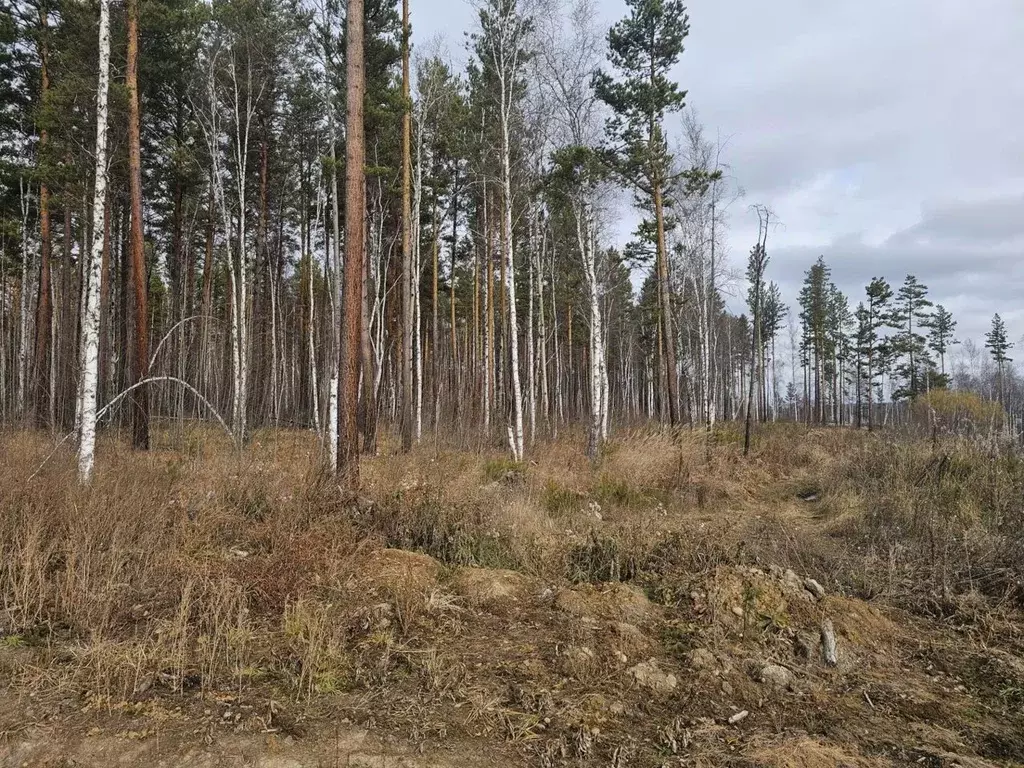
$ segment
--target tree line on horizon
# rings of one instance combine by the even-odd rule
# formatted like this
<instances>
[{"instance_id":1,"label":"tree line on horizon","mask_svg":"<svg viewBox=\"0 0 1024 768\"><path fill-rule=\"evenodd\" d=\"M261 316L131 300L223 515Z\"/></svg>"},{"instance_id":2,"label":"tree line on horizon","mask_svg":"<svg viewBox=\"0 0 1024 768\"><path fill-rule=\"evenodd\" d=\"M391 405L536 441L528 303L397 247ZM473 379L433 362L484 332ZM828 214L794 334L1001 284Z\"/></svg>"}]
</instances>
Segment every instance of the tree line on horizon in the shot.
<instances>
[{"instance_id":1,"label":"tree line on horizon","mask_svg":"<svg viewBox=\"0 0 1024 768\"><path fill-rule=\"evenodd\" d=\"M459 71L436 41L412 47L416 0L124 0L0 0L0 420L79 437L84 478L91 472L96 423L128 428L136 448L148 448L153 419L216 419L241 447L258 427L312 428L321 436L326 462L355 485L360 453L376 453L381 429L395 427L405 451L429 433L503 441L520 462L533 441L575 424L586 425L588 454L596 458L613 425L649 421L709 428L721 421L787 419L872 426L899 414L890 406L948 386L984 390L1014 413L1023 402L998 314L986 341L995 369L958 375L948 363L956 322L912 275L897 289L875 277L856 307L833 284L824 257L810 267L792 314L770 278L770 207L754 206L762 225L747 266L748 313L730 314L723 296L736 285L723 243L739 192L719 142L710 139L672 74L691 30L680 0L625 0L625 17L602 29L594 0L475 0L476 22L467 37L468 63ZM622 189L629 194L642 219L627 247L616 249L609 242ZM789 350L789 377L779 380Z\"/></svg>"}]
</instances>

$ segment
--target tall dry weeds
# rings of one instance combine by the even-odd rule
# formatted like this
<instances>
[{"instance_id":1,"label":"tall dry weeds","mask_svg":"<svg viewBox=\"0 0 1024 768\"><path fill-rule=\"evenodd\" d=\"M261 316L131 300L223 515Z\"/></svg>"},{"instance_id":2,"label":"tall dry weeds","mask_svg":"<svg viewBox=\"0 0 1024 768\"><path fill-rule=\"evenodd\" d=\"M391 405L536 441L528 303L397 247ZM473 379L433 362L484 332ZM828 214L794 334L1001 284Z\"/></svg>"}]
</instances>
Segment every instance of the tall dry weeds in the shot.
<instances>
[{"instance_id":1,"label":"tall dry weeds","mask_svg":"<svg viewBox=\"0 0 1024 768\"><path fill-rule=\"evenodd\" d=\"M196 429L163 436L149 454L133 453L110 438L101 444L98 474L91 489L76 486L71 455L59 451L37 472L53 447L39 435L9 432L0 437L0 631L41 648L62 646L72 657L53 666L59 679L121 699L155 686L166 689L271 687L286 696L313 696L352 687L382 685L397 668L413 669L439 691L451 684L436 655L410 645L419 627L453 621L443 582L431 609L421 592L365 589L365 554L385 546L424 552L449 567L469 565L518 570L551 585L629 580L666 605L687 599L693 582L724 565L751 562L799 567L838 590L897 599L912 592L928 610L942 610L972 591L992 601L1021 601L1024 464L1016 454L991 455L971 441L928 444L896 437L781 425L763 428L750 460L743 460L738 434L726 427L713 434L636 431L616 440L596 465L588 462L577 439L537 444L526 466L505 469L501 454L422 447L410 455L385 455L367 460L364 498L345 495L322 473L316 439L301 432L260 432L242 456ZM813 503L799 500L809 490L818 495Z\"/></svg>"}]
</instances>

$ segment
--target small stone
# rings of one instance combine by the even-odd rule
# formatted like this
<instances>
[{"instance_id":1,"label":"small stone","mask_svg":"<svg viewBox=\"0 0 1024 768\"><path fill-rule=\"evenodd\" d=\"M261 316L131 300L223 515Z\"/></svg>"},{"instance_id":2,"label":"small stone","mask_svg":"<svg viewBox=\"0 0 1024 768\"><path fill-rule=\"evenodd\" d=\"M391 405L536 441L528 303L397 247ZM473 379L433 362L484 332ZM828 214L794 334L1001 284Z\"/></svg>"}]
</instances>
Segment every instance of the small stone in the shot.
<instances>
[{"instance_id":1,"label":"small stone","mask_svg":"<svg viewBox=\"0 0 1024 768\"><path fill-rule=\"evenodd\" d=\"M773 664L767 664L760 670L760 682L771 685L779 689L786 689L790 688L793 682L793 675L791 671L781 665Z\"/></svg>"},{"instance_id":2,"label":"small stone","mask_svg":"<svg viewBox=\"0 0 1024 768\"><path fill-rule=\"evenodd\" d=\"M799 632L793 640L795 654L800 658L805 659L810 659L815 657L818 651L818 647L820 640L817 634L809 632Z\"/></svg>"},{"instance_id":3,"label":"small stone","mask_svg":"<svg viewBox=\"0 0 1024 768\"><path fill-rule=\"evenodd\" d=\"M804 588L814 596L816 600L821 600L825 595L825 590L821 584L812 578L806 578L803 583Z\"/></svg>"},{"instance_id":4,"label":"small stone","mask_svg":"<svg viewBox=\"0 0 1024 768\"><path fill-rule=\"evenodd\" d=\"M583 664L592 661L595 657L594 651L590 648L586 646L569 646L565 651L565 655L572 663Z\"/></svg>"},{"instance_id":5,"label":"small stone","mask_svg":"<svg viewBox=\"0 0 1024 768\"><path fill-rule=\"evenodd\" d=\"M734 692L734 687L726 680L722 680L721 687L722 693L730 697Z\"/></svg>"},{"instance_id":6,"label":"small stone","mask_svg":"<svg viewBox=\"0 0 1024 768\"><path fill-rule=\"evenodd\" d=\"M746 710L741 710L728 718L728 722L731 726L741 722L749 716L749 712Z\"/></svg>"},{"instance_id":7,"label":"small stone","mask_svg":"<svg viewBox=\"0 0 1024 768\"><path fill-rule=\"evenodd\" d=\"M695 670L699 671L711 669L717 666L717 660L713 654L704 648L698 648L690 651L687 655L687 659L690 667Z\"/></svg>"},{"instance_id":8,"label":"small stone","mask_svg":"<svg viewBox=\"0 0 1024 768\"><path fill-rule=\"evenodd\" d=\"M734 606L731 608L731 612L738 617L743 617L744 611L742 607L738 606Z\"/></svg>"},{"instance_id":9,"label":"small stone","mask_svg":"<svg viewBox=\"0 0 1024 768\"><path fill-rule=\"evenodd\" d=\"M804 588L804 584L798 575L791 569L786 569L782 578L784 585L795 591L802 591Z\"/></svg>"},{"instance_id":10,"label":"small stone","mask_svg":"<svg viewBox=\"0 0 1024 768\"><path fill-rule=\"evenodd\" d=\"M663 672L654 658L646 662L642 662L630 668L628 672L640 686L659 693L667 693L675 689L678 683L677 678L673 674Z\"/></svg>"}]
</instances>

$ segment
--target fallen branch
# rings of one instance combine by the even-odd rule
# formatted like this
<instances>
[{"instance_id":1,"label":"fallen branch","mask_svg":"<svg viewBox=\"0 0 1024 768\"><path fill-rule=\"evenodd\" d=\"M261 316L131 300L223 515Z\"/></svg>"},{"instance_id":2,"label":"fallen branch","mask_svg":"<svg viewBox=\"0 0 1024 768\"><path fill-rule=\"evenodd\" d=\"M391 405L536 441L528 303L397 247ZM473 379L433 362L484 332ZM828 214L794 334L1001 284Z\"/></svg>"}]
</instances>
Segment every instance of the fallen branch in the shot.
<instances>
[{"instance_id":1,"label":"fallen branch","mask_svg":"<svg viewBox=\"0 0 1024 768\"><path fill-rule=\"evenodd\" d=\"M222 427L232 441L236 443L236 447L240 447L234 435L224 420L208 400L191 385L177 377L169 376L155 376L143 379L122 391L108 402L104 407L97 412L96 418L97 424L112 407L132 391L146 384L167 381L176 383L184 387L206 406ZM53 450L29 477L28 482L35 478L61 446L65 442L76 432L72 431L59 440Z\"/></svg>"},{"instance_id":2,"label":"fallen branch","mask_svg":"<svg viewBox=\"0 0 1024 768\"><path fill-rule=\"evenodd\" d=\"M838 660L837 641L832 621L826 618L821 625L821 637L824 659L827 666L834 667L838 665Z\"/></svg>"},{"instance_id":3,"label":"fallen branch","mask_svg":"<svg viewBox=\"0 0 1024 768\"><path fill-rule=\"evenodd\" d=\"M156 359L163 345L170 337L177 328L187 322L198 319L216 320L216 318L211 316L197 315L193 315L180 320L170 328L157 345L151 356L149 364L151 369L154 366Z\"/></svg>"}]
</instances>

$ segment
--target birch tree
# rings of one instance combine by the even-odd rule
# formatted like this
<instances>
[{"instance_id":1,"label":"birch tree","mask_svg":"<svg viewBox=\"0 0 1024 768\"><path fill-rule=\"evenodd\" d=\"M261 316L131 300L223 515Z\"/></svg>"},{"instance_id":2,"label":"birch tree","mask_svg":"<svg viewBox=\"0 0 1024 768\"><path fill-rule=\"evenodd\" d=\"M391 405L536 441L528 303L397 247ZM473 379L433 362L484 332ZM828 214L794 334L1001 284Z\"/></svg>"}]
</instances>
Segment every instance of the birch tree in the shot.
<instances>
[{"instance_id":1,"label":"birch tree","mask_svg":"<svg viewBox=\"0 0 1024 768\"><path fill-rule=\"evenodd\" d=\"M19 196L21 216L21 253L22 259L19 298L18 371L18 381L16 399L17 405L16 409L20 418L26 418L26 393L29 373L28 364L29 332L28 320L29 304L29 264L30 260L29 247L29 189L24 177L19 176Z\"/></svg>"},{"instance_id":2,"label":"birch tree","mask_svg":"<svg viewBox=\"0 0 1024 768\"><path fill-rule=\"evenodd\" d=\"M516 267L514 248L512 137L513 124L518 117L523 88L522 77L530 54L527 48L533 24L529 14L529 0L477 0L479 30L473 37L476 53L484 66L490 69L496 83L496 103L499 132L501 211L500 241L505 277L505 291L508 299L509 365L511 380L511 410L507 423L508 444L514 461L522 461L524 456L523 402L519 355L519 334L515 277Z\"/></svg>"},{"instance_id":3,"label":"birch tree","mask_svg":"<svg viewBox=\"0 0 1024 768\"><path fill-rule=\"evenodd\" d=\"M672 207L677 224L677 236L683 249L683 263L679 265L681 282L687 284L694 299L691 314L697 326L698 346L694 366L697 376L695 387L706 431L710 432L718 416L718 334L723 307L721 292L729 277L723 250L727 210L743 192L731 185L726 175L728 167L723 160L724 145L721 139L709 140L695 112L691 109L683 113L684 148L681 154L681 169L672 190Z\"/></svg>"},{"instance_id":4,"label":"birch tree","mask_svg":"<svg viewBox=\"0 0 1024 768\"><path fill-rule=\"evenodd\" d=\"M558 185L571 211L588 300L589 340L590 421L587 454L593 461L607 437L609 395L608 390L606 347L597 264L596 224L594 213L594 200L604 179L603 167L596 155L601 136L598 124L597 97L590 81L600 59L599 38L594 23L596 7L592 0L575 0L564 23L548 26L545 44L541 47L543 63L543 80L557 107L566 146L554 156Z\"/></svg>"},{"instance_id":5,"label":"birch tree","mask_svg":"<svg viewBox=\"0 0 1024 768\"><path fill-rule=\"evenodd\" d=\"M92 210L93 230L91 249L86 266L85 295L80 353L81 358L79 447L78 454L78 476L81 484L89 484L93 475L96 431L98 364L99 350L99 296L102 252L104 245L104 229L102 225L107 178L107 148L108 92L110 56L110 0L101 0L99 28L99 71L96 104L96 128L95 179Z\"/></svg>"}]
</instances>

